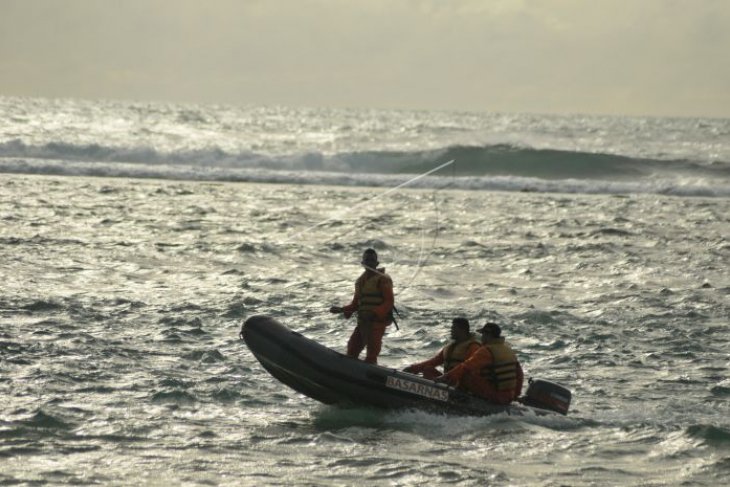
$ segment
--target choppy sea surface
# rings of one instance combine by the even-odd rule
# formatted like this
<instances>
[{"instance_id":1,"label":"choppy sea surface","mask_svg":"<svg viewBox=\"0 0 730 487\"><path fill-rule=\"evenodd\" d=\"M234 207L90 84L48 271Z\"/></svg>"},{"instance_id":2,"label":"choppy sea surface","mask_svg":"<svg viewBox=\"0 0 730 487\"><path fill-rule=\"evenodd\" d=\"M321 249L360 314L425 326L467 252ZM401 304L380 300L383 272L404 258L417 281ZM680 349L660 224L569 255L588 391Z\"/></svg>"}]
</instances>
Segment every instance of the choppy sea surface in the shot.
<instances>
[{"instance_id":1,"label":"choppy sea surface","mask_svg":"<svg viewBox=\"0 0 730 487\"><path fill-rule=\"evenodd\" d=\"M727 119L629 119L596 117L210 107L89 101L0 98L0 412L0 485L699 485L723 485L730 475L730 142ZM326 313L328 307L350 299L362 249L373 245L394 281L401 328L386 335L380 364L397 368L432 355L445 343L451 318L461 314L476 322L499 320L530 376L556 381L573 390L572 411L566 417L455 417L408 410L341 409L316 403L270 378L237 336L243 319L253 314L268 313L309 337L342 352L354 324ZM413 177L452 159L448 168L393 191Z\"/></svg>"}]
</instances>

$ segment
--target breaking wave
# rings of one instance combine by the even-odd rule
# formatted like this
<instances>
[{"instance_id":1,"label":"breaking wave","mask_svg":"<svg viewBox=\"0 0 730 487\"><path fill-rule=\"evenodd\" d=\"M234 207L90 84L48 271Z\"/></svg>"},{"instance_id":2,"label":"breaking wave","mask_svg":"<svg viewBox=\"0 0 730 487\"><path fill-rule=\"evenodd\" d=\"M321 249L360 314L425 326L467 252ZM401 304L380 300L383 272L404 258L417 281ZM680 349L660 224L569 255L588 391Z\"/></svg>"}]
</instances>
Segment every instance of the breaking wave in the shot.
<instances>
[{"instance_id":1,"label":"breaking wave","mask_svg":"<svg viewBox=\"0 0 730 487\"><path fill-rule=\"evenodd\" d=\"M192 180L236 181L361 186L387 186L401 183L407 175L424 173L451 159L454 164L431 177L419 181L414 187L452 187L460 189L584 193L657 193L690 196L730 196L730 163L722 161L708 162L635 158L621 155L520 147L504 144L481 146L456 145L426 151L367 151L326 154L321 152L275 155L250 151L228 152L218 147L176 151L159 151L152 147L108 147L96 144L80 145L57 142L37 146L14 140L0 144L0 172L63 175L154 178Z\"/></svg>"}]
</instances>

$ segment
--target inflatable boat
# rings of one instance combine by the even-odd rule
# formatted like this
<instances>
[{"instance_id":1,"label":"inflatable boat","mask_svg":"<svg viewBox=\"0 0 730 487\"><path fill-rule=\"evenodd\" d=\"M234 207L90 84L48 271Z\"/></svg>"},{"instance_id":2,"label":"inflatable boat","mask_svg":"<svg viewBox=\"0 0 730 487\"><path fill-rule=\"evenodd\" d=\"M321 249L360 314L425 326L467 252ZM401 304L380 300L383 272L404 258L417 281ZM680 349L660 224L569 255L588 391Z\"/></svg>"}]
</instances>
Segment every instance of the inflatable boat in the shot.
<instances>
[{"instance_id":1,"label":"inflatable boat","mask_svg":"<svg viewBox=\"0 0 730 487\"><path fill-rule=\"evenodd\" d=\"M465 415L486 415L502 413L513 415L521 415L531 411L536 414L567 414L571 399L571 391L550 381L530 379L526 395L510 405L498 405L447 385L398 370L368 363L347 356L320 344L290 329L271 317L261 315L248 318L242 327L241 336L255 357L272 376L291 388L311 398L326 404L345 406L365 406L388 409L403 409L412 408L443 413Z\"/></svg>"}]
</instances>

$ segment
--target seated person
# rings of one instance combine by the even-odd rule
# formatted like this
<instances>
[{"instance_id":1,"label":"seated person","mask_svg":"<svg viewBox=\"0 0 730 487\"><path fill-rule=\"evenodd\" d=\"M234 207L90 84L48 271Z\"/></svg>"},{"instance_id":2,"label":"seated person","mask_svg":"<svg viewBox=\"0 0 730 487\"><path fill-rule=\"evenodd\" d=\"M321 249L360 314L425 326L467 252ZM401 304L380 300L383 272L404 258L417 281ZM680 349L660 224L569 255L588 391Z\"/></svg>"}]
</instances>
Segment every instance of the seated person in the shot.
<instances>
[{"instance_id":1,"label":"seated person","mask_svg":"<svg viewBox=\"0 0 730 487\"><path fill-rule=\"evenodd\" d=\"M452 320L451 331L451 341L433 357L428 360L410 365L403 370L406 372L417 374L422 374L424 378L432 380L442 375L441 371L435 367L443 365L445 373L449 371L464 361L480 347L480 343L476 335L470 332L470 325L468 319L461 317L457 317Z\"/></svg>"},{"instance_id":2,"label":"seated person","mask_svg":"<svg viewBox=\"0 0 730 487\"><path fill-rule=\"evenodd\" d=\"M487 323L479 330L482 338L482 346L463 362L436 379L458 387L494 403L506 405L520 397L524 380L523 371L515 353L501 335L501 328L495 323Z\"/></svg>"}]
</instances>

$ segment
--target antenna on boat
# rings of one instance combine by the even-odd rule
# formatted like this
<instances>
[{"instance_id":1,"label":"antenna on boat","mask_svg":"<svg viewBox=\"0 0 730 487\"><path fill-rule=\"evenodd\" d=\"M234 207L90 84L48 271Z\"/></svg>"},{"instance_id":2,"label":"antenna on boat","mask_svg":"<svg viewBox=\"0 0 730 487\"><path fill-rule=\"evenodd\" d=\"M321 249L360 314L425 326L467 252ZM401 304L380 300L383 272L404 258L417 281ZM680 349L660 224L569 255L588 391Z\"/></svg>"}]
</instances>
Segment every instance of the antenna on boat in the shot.
<instances>
[{"instance_id":1,"label":"antenna on boat","mask_svg":"<svg viewBox=\"0 0 730 487\"><path fill-rule=\"evenodd\" d=\"M375 195L351 207L345 209L332 216L306 228L287 239L283 241L284 244L288 244L314 229L332 221L378 198L384 197L427 176L436 172L455 163L455 159L451 159L445 163L424 173L418 175L384 192L384 193Z\"/></svg>"},{"instance_id":2,"label":"antenna on boat","mask_svg":"<svg viewBox=\"0 0 730 487\"><path fill-rule=\"evenodd\" d=\"M438 168L435 169L437 170L451 164L452 170L452 182L438 188L434 191L434 204L436 205L435 224L435 229L429 252L425 253L426 244L425 246L426 231L424 227L421 233L421 244L415 271L405 285L406 286L401 286L396 296L400 296L409 290L411 283L413 283L422 270L424 265L433 252L434 247L439 235L440 225L439 215L440 214L437 202L435 200L435 195L439 190L444 189L451 185L456 174L456 162L454 158Z\"/></svg>"},{"instance_id":3,"label":"antenna on boat","mask_svg":"<svg viewBox=\"0 0 730 487\"><path fill-rule=\"evenodd\" d=\"M336 213L308 227L281 241L282 244L289 244L294 242L301 241L301 237L315 229L336 220L376 199L385 197L428 176L444 169L450 166L452 167L452 176L455 176L455 158L445 162L436 167L415 176L383 192L368 198L356 204L336 212ZM420 272L433 250L426 252L426 240L427 232L424 226L421 232L421 243L414 273L406 281L404 286L399 286L399 290L395 295L396 297L401 295L408 290ZM432 250L439 235L439 227L440 225L438 217L439 213L437 203L436 205L436 227L431 247ZM439 187L435 188L434 194L440 190L451 185L451 182ZM325 242L328 242L338 237L333 237ZM375 273L380 273L377 269Z\"/></svg>"}]
</instances>

